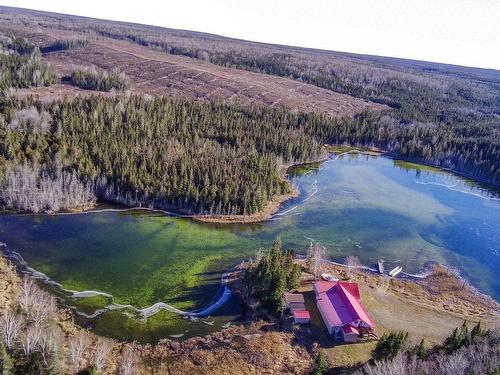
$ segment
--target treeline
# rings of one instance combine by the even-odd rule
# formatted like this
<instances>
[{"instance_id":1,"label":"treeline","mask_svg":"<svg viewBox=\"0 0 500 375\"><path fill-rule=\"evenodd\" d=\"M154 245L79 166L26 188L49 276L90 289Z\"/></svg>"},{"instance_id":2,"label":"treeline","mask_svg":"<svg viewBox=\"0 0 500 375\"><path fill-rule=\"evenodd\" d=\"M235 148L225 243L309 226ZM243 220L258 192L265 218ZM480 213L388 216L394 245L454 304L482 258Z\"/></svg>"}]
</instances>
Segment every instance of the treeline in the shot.
<instances>
[{"instance_id":1,"label":"treeline","mask_svg":"<svg viewBox=\"0 0 500 375\"><path fill-rule=\"evenodd\" d=\"M285 111L231 106L218 103L202 103L136 96L125 98L107 98L96 96L52 103L45 107L39 103L19 102L3 99L4 117L0 117L0 154L6 166L26 164L40 166L50 179L57 181L56 174L65 171L79 177L85 186L94 186L97 197L133 205L143 205L178 209L186 213L221 214L251 214L261 209L274 195L286 193L289 187L280 177L280 169L283 164L318 158L322 151L321 145L303 129L300 118ZM3 174L8 178L16 174Z\"/></svg>"},{"instance_id":2,"label":"treeline","mask_svg":"<svg viewBox=\"0 0 500 375\"><path fill-rule=\"evenodd\" d=\"M280 76L311 84L330 90L385 104L393 109L382 118L381 129L363 129L367 126L362 124L355 134L339 137L355 144L383 146L402 157L452 169L498 183L498 142L500 130L500 84L496 81L488 81L468 73L451 74L445 68L429 67L425 64L391 63L386 61L319 51L311 51L275 46L264 45L183 31L156 29L138 25L132 27L83 19L77 22L56 26L79 31L91 30L100 35L117 39L123 39L174 55L182 55L224 66Z\"/></svg>"},{"instance_id":3,"label":"treeline","mask_svg":"<svg viewBox=\"0 0 500 375\"><path fill-rule=\"evenodd\" d=\"M129 88L129 81L123 72L116 70L109 72L98 70L94 67L89 68L84 68L73 71L70 78L72 84L83 89L90 90L104 91L107 92L113 90L123 91Z\"/></svg>"},{"instance_id":4,"label":"treeline","mask_svg":"<svg viewBox=\"0 0 500 375\"><path fill-rule=\"evenodd\" d=\"M344 119L340 121L322 120L310 122L313 129L312 133L317 134L324 143L345 144L363 146L376 146L389 151L393 156L417 162L449 169L459 173L463 173L471 177L500 185L500 123L491 123L487 125L467 125L459 124L447 126L439 126L426 123L414 123L410 125L403 124L389 116L366 111L350 119Z\"/></svg>"},{"instance_id":5,"label":"treeline","mask_svg":"<svg viewBox=\"0 0 500 375\"><path fill-rule=\"evenodd\" d=\"M71 39L67 39L57 40L40 49L42 53L46 53L66 50L68 49L79 48L87 46L90 42L86 39L80 39L75 38Z\"/></svg>"},{"instance_id":6,"label":"treeline","mask_svg":"<svg viewBox=\"0 0 500 375\"><path fill-rule=\"evenodd\" d=\"M455 329L452 334L439 345L428 348L423 340L418 344L411 344L408 334L401 331L384 334L378 342L373 352L373 360L362 368L354 372L357 375L377 375L396 374L425 375L429 374L450 375L466 374L475 375L496 375L500 373L500 353L498 349L500 345L500 331L484 330L479 322L470 330L465 323L460 327Z\"/></svg>"},{"instance_id":7,"label":"treeline","mask_svg":"<svg viewBox=\"0 0 500 375\"><path fill-rule=\"evenodd\" d=\"M348 65L326 59L322 60L323 64L319 64L299 55L291 53L260 53L250 50L235 52L206 51L209 61L218 65L285 77L307 83L333 91L384 104L394 108L390 115L404 123L410 123L414 121L440 123L444 124L481 122L484 117L499 119L493 113L499 109L498 95L488 87L478 88L459 81L447 81L437 77L428 77L361 66L355 63ZM200 52L196 50L194 57L200 56Z\"/></svg>"},{"instance_id":8,"label":"treeline","mask_svg":"<svg viewBox=\"0 0 500 375\"><path fill-rule=\"evenodd\" d=\"M0 34L0 89L3 90L11 87L20 88L47 86L60 81L54 72L48 64L42 62L40 50L34 47L23 38L13 37Z\"/></svg>"}]
</instances>

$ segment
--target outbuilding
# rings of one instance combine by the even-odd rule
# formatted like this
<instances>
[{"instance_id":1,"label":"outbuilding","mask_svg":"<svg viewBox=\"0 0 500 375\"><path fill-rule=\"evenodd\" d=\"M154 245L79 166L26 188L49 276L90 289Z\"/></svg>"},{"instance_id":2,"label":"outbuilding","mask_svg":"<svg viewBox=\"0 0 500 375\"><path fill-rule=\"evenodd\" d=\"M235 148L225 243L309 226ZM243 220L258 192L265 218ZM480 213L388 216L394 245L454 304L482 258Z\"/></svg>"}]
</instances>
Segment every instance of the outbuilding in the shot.
<instances>
[{"instance_id":1,"label":"outbuilding","mask_svg":"<svg viewBox=\"0 0 500 375\"><path fill-rule=\"evenodd\" d=\"M310 321L310 313L306 310L304 297L302 293L284 293L284 299L288 309L293 314L294 323L299 324L308 324Z\"/></svg>"},{"instance_id":2,"label":"outbuilding","mask_svg":"<svg viewBox=\"0 0 500 375\"><path fill-rule=\"evenodd\" d=\"M298 324L308 324L310 321L310 315L308 311L306 310L297 310L293 312L293 314L294 322Z\"/></svg>"},{"instance_id":3,"label":"outbuilding","mask_svg":"<svg viewBox=\"0 0 500 375\"><path fill-rule=\"evenodd\" d=\"M284 296L285 301L286 305L292 314L296 311L305 311L305 302L304 297L302 293L285 293Z\"/></svg>"}]
</instances>

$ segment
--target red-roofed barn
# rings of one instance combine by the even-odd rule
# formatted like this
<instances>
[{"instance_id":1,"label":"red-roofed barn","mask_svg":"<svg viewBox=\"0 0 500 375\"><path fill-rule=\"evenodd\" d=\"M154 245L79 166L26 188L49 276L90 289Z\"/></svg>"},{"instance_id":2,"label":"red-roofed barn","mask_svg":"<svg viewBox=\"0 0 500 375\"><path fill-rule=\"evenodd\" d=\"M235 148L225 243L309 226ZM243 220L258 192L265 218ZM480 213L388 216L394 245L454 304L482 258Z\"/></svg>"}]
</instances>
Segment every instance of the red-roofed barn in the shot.
<instances>
[{"instance_id":1,"label":"red-roofed barn","mask_svg":"<svg viewBox=\"0 0 500 375\"><path fill-rule=\"evenodd\" d=\"M346 342L356 342L361 331L372 332L375 326L374 322L369 315L361 301L358 285L355 283L343 282L318 281L314 283L314 290L316 294L317 305L327 329L330 334L340 338Z\"/></svg>"}]
</instances>

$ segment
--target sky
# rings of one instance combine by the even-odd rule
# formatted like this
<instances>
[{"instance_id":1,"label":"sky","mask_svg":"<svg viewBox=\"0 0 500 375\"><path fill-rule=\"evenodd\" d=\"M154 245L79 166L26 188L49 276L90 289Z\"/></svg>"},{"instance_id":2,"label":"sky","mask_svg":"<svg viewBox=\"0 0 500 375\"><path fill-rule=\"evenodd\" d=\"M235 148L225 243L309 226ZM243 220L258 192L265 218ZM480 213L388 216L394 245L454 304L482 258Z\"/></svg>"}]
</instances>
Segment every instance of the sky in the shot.
<instances>
[{"instance_id":1,"label":"sky","mask_svg":"<svg viewBox=\"0 0 500 375\"><path fill-rule=\"evenodd\" d=\"M1 5L20 7L107 19L134 22L180 29L200 31L249 40L349 52L398 57L486 68L500 69L500 0L279 0L155 0L126 1L102 0L0 0Z\"/></svg>"}]
</instances>

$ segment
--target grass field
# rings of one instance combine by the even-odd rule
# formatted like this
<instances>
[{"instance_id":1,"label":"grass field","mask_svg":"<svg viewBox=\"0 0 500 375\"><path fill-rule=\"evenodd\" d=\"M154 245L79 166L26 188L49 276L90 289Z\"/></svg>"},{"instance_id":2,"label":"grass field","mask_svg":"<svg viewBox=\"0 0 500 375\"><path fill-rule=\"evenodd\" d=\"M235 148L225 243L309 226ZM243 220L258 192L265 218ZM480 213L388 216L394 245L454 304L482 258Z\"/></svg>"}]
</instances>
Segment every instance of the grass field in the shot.
<instances>
[{"instance_id":1,"label":"grass field","mask_svg":"<svg viewBox=\"0 0 500 375\"><path fill-rule=\"evenodd\" d=\"M467 287L459 291L456 286L457 280L439 271L436 276L430 279L429 283L441 282L442 292L433 297L425 293L429 285L409 281L399 280L391 282L386 278L364 272L351 274L352 281L358 282L363 303L376 323L376 332L379 337L388 332L401 330L408 332L411 341L417 343L423 338L428 347L442 342L452 331L466 320L470 325L480 320L485 326L492 328L500 326L500 310L498 304L492 303L488 306L488 301L475 296ZM311 316L311 324L300 327L306 344L311 347L314 342L318 343L333 368L339 369L367 362L371 357L371 353L376 345L376 341L351 344L336 343L329 335L327 331L315 302L315 298L311 283L307 282L299 290L304 293L307 308ZM450 311L445 308L452 301L466 302L469 298L471 306L477 306L477 312L469 312L465 306L454 306L455 311ZM337 267L333 267L329 270L336 275L343 269ZM435 302L441 299L441 303Z\"/></svg>"}]
</instances>

